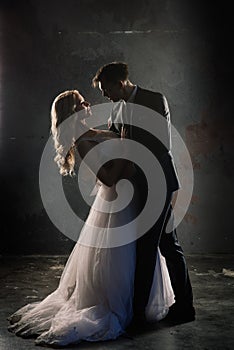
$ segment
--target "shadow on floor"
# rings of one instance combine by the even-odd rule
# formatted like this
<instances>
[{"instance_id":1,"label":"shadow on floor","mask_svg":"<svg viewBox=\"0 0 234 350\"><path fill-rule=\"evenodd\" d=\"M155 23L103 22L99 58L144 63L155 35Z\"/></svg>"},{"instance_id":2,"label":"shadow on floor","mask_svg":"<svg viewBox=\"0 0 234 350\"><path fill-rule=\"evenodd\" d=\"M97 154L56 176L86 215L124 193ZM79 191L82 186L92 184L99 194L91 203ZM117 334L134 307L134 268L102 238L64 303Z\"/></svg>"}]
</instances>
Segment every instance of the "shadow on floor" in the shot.
<instances>
[{"instance_id":1,"label":"shadow on floor","mask_svg":"<svg viewBox=\"0 0 234 350\"><path fill-rule=\"evenodd\" d=\"M139 350L171 350L178 349L229 350L234 349L233 317L234 313L234 255L196 255L186 256L194 292L194 302L197 314L196 321L171 327L167 327L159 324L149 330L131 337L123 336L114 341L91 343L83 342L77 345L66 347L71 349L116 350L126 350L130 349ZM36 349L33 339L22 339L7 331L7 317L23 305L34 301L41 300L57 288L58 284L67 256L1 256L0 275L1 279L0 292L0 350L23 350Z\"/></svg>"}]
</instances>

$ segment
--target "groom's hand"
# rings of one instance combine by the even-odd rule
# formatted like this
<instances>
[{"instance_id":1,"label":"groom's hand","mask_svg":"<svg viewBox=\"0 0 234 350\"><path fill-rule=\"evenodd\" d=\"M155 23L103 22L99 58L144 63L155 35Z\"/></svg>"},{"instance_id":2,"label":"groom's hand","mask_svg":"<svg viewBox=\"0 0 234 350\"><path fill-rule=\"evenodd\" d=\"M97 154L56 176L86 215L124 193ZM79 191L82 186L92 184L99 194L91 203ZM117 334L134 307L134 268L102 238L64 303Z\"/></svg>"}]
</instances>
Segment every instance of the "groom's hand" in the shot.
<instances>
[{"instance_id":1,"label":"groom's hand","mask_svg":"<svg viewBox=\"0 0 234 350\"><path fill-rule=\"evenodd\" d=\"M108 121L108 129L110 129L112 124L111 118L109 118Z\"/></svg>"}]
</instances>

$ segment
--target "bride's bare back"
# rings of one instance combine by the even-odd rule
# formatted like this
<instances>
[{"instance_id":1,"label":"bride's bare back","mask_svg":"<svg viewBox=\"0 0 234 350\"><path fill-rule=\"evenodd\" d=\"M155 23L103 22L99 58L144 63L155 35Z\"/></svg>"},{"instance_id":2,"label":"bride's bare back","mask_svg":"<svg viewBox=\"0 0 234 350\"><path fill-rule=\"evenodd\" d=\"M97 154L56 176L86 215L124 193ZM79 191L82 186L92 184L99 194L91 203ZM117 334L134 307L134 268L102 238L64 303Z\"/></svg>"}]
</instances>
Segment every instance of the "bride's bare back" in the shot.
<instances>
[{"instance_id":1,"label":"bride's bare back","mask_svg":"<svg viewBox=\"0 0 234 350\"><path fill-rule=\"evenodd\" d=\"M109 187L116 183L120 178L130 178L135 172L135 168L132 162L125 159L119 159L114 159L108 162L98 170L97 176L100 180L102 182ZM80 156L83 159L89 151L101 142L119 137L117 134L109 130L90 129L80 137L76 142L77 149ZM92 171L92 165L90 162L88 165ZM93 157L97 158L99 157L98 153Z\"/></svg>"}]
</instances>

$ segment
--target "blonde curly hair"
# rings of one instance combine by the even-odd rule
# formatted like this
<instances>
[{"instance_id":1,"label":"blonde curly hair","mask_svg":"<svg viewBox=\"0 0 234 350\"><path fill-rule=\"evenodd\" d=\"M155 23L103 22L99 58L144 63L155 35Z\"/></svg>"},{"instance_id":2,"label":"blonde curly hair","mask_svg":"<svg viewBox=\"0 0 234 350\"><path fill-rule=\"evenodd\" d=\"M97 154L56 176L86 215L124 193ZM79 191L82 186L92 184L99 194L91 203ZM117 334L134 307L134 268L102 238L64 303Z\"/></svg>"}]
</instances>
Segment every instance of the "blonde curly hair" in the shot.
<instances>
[{"instance_id":1,"label":"blonde curly hair","mask_svg":"<svg viewBox=\"0 0 234 350\"><path fill-rule=\"evenodd\" d=\"M76 112L77 112L77 106L82 104L84 101L84 99L80 93L76 90L68 90L59 94L54 100L52 104L51 111L51 131L54 143L56 154L54 159L58 166L60 174L64 176L68 175L72 176L76 173L74 172L75 160L75 140L71 140L71 146L69 150L64 157L64 146L65 145L61 144L60 138L59 125L70 116Z\"/></svg>"}]
</instances>

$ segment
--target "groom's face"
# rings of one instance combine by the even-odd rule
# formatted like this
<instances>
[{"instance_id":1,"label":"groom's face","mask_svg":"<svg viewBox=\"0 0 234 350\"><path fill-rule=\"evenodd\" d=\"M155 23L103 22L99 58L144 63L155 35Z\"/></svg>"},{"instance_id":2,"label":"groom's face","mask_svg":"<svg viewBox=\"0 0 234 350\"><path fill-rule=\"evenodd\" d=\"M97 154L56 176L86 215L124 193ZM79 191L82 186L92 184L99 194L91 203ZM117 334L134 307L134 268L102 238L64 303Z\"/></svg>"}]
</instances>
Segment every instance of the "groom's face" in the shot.
<instances>
[{"instance_id":1,"label":"groom's face","mask_svg":"<svg viewBox=\"0 0 234 350\"><path fill-rule=\"evenodd\" d=\"M120 82L116 82L114 83L105 81L101 81L100 83L99 81L99 87L102 92L103 96L104 96L110 99L111 101L116 102L122 99L122 91Z\"/></svg>"}]
</instances>

